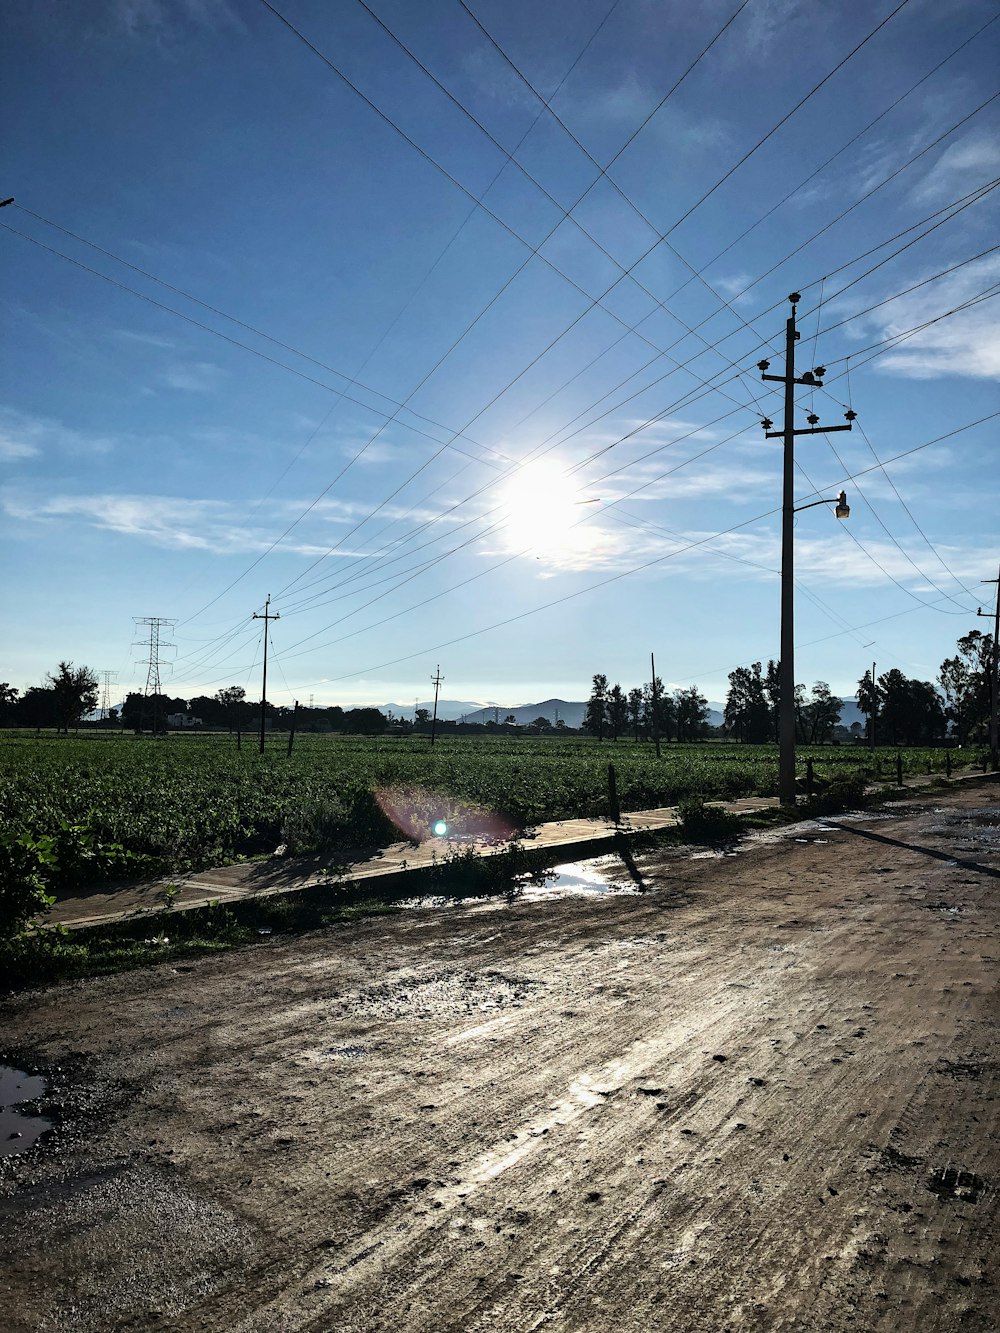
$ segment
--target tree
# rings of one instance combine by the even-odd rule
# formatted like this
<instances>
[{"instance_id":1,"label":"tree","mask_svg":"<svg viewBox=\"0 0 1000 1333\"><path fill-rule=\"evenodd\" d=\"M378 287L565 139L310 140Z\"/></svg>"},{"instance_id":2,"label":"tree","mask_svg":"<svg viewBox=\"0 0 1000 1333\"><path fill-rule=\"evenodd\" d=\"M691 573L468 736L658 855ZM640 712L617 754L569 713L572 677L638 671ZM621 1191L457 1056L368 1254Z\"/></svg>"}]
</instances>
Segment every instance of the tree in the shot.
<instances>
[{"instance_id":1,"label":"tree","mask_svg":"<svg viewBox=\"0 0 1000 1333\"><path fill-rule=\"evenodd\" d=\"M643 687L634 687L628 691L627 703L629 722L636 742L639 741L644 716L643 703Z\"/></svg>"},{"instance_id":2,"label":"tree","mask_svg":"<svg viewBox=\"0 0 1000 1333\"><path fill-rule=\"evenodd\" d=\"M538 732L542 732L551 729L551 724L548 718L539 715L531 724L532 728Z\"/></svg>"},{"instance_id":3,"label":"tree","mask_svg":"<svg viewBox=\"0 0 1000 1333\"><path fill-rule=\"evenodd\" d=\"M675 690L674 699L676 713L677 741L688 741L703 738L707 726L709 709L707 700L696 687L692 686L685 690Z\"/></svg>"},{"instance_id":4,"label":"tree","mask_svg":"<svg viewBox=\"0 0 1000 1333\"><path fill-rule=\"evenodd\" d=\"M504 718L504 725L509 726L517 726L517 721L516 716L509 712Z\"/></svg>"},{"instance_id":5,"label":"tree","mask_svg":"<svg viewBox=\"0 0 1000 1333\"><path fill-rule=\"evenodd\" d=\"M609 691L607 701L607 719L612 738L616 743L619 736L626 728L628 724L628 702L620 684L615 683Z\"/></svg>"},{"instance_id":6,"label":"tree","mask_svg":"<svg viewBox=\"0 0 1000 1333\"><path fill-rule=\"evenodd\" d=\"M53 709L58 727L67 734L70 725L77 725L84 715L93 711L97 704L99 693L98 678L89 667L84 666L74 669L72 662L60 661L55 673L49 673L46 677L54 694Z\"/></svg>"},{"instance_id":7,"label":"tree","mask_svg":"<svg viewBox=\"0 0 1000 1333\"><path fill-rule=\"evenodd\" d=\"M674 700L666 694L662 679L657 676L643 688L644 721L647 732L654 738L658 736L668 741L672 738L676 712Z\"/></svg>"},{"instance_id":8,"label":"tree","mask_svg":"<svg viewBox=\"0 0 1000 1333\"><path fill-rule=\"evenodd\" d=\"M361 707L348 710L344 715L344 725L348 732L367 735L382 734L388 726L388 720L379 710L373 707Z\"/></svg>"},{"instance_id":9,"label":"tree","mask_svg":"<svg viewBox=\"0 0 1000 1333\"><path fill-rule=\"evenodd\" d=\"M608 680L606 675L598 673L594 675L592 683L592 691L588 701L585 715L582 728L603 742L604 731L607 720L607 706Z\"/></svg>"},{"instance_id":10,"label":"tree","mask_svg":"<svg viewBox=\"0 0 1000 1333\"><path fill-rule=\"evenodd\" d=\"M724 713L724 724L740 741L758 744L768 741L771 731L771 714L765 692L765 688L760 661L749 667L739 667L729 674L729 691Z\"/></svg>"},{"instance_id":11,"label":"tree","mask_svg":"<svg viewBox=\"0 0 1000 1333\"><path fill-rule=\"evenodd\" d=\"M0 682L0 723L7 725L14 716L20 691L6 682Z\"/></svg>"},{"instance_id":12,"label":"tree","mask_svg":"<svg viewBox=\"0 0 1000 1333\"><path fill-rule=\"evenodd\" d=\"M826 682L818 681L813 685L812 696L803 709L804 720L808 729L808 739L810 744L821 744L827 742L832 736L833 730L839 723L842 710L842 701L833 694Z\"/></svg>"},{"instance_id":13,"label":"tree","mask_svg":"<svg viewBox=\"0 0 1000 1333\"><path fill-rule=\"evenodd\" d=\"M245 688L235 685L218 690L214 698L225 711L230 733L234 730L234 725L238 728L240 724L246 697Z\"/></svg>"},{"instance_id":14,"label":"tree","mask_svg":"<svg viewBox=\"0 0 1000 1333\"><path fill-rule=\"evenodd\" d=\"M431 719L430 709L417 707L415 711L415 724L421 726L428 724Z\"/></svg>"},{"instance_id":15,"label":"tree","mask_svg":"<svg viewBox=\"0 0 1000 1333\"><path fill-rule=\"evenodd\" d=\"M883 738L893 745L916 745L932 743L944 737L947 726L947 718L943 701L932 683L908 679L899 669L892 669L878 679Z\"/></svg>"},{"instance_id":16,"label":"tree","mask_svg":"<svg viewBox=\"0 0 1000 1333\"><path fill-rule=\"evenodd\" d=\"M778 742L779 738L780 692L780 662L770 659L767 665L764 683L764 690L771 714L774 741Z\"/></svg>"},{"instance_id":17,"label":"tree","mask_svg":"<svg viewBox=\"0 0 1000 1333\"><path fill-rule=\"evenodd\" d=\"M56 725L55 696L51 689L38 686L28 687L18 701L16 709L17 722L21 725L38 728Z\"/></svg>"},{"instance_id":18,"label":"tree","mask_svg":"<svg viewBox=\"0 0 1000 1333\"><path fill-rule=\"evenodd\" d=\"M990 672L993 637L975 629L958 640L956 656L945 660L941 666L939 679L945 694L948 718L953 724L960 744L984 738L987 732L990 706Z\"/></svg>"},{"instance_id":19,"label":"tree","mask_svg":"<svg viewBox=\"0 0 1000 1333\"><path fill-rule=\"evenodd\" d=\"M879 706L879 692L877 683L873 678L871 670L867 670L858 683L858 690L857 699L859 710L867 716L867 737L871 742L877 722Z\"/></svg>"}]
</instances>

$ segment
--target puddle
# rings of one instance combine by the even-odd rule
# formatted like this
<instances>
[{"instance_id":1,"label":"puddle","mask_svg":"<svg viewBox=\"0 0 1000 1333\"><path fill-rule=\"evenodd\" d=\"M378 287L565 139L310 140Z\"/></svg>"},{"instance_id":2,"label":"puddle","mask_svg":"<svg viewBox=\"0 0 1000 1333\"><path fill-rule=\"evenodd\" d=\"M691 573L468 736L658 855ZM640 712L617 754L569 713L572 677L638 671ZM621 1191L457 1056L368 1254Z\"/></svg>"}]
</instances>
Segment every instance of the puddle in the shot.
<instances>
[{"instance_id":1,"label":"puddle","mask_svg":"<svg viewBox=\"0 0 1000 1333\"><path fill-rule=\"evenodd\" d=\"M45 1095L47 1089L45 1080L12 1067L0 1065L0 1157L7 1157L24 1152L34 1144L42 1134L52 1128L52 1122L46 1118L27 1115L16 1109L22 1104L35 1101Z\"/></svg>"},{"instance_id":2,"label":"puddle","mask_svg":"<svg viewBox=\"0 0 1000 1333\"><path fill-rule=\"evenodd\" d=\"M613 895L636 895L643 891L631 876L627 865L618 856L603 856L575 862L561 864L543 872L544 883L534 883L528 878L514 884L508 893L485 896L464 897L461 893L450 895L423 895L400 900L399 906L406 909L451 907L461 900L470 910L500 910L507 903L542 902L572 896Z\"/></svg>"},{"instance_id":3,"label":"puddle","mask_svg":"<svg viewBox=\"0 0 1000 1333\"><path fill-rule=\"evenodd\" d=\"M635 884L621 884L608 876L614 862L614 858L598 858L598 859L558 865L546 873L546 882L542 885L526 884L519 895L520 901L535 901L568 896L587 896L597 894L636 894L640 891Z\"/></svg>"},{"instance_id":4,"label":"puddle","mask_svg":"<svg viewBox=\"0 0 1000 1333\"><path fill-rule=\"evenodd\" d=\"M344 1046L328 1048L322 1052L322 1058L327 1059L333 1058L356 1059L361 1058L368 1053L367 1048L360 1045L346 1045Z\"/></svg>"}]
</instances>

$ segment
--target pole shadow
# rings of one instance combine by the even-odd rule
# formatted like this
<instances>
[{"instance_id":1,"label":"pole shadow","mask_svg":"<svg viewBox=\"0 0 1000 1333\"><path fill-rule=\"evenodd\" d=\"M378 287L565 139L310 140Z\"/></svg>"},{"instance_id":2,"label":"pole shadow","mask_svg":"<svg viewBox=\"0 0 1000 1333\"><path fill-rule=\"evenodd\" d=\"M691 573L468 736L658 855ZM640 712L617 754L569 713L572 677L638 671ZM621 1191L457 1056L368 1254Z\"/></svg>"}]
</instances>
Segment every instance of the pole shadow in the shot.
<instances>
[{"instance_id":1,"label":"pole shadow","mask_svg":"<svg viewBox=\"0 0 1000 1333\"><path fill-rule=\"evenodd\" d=\"M995 878L1000 878L1000 869L965 860L931 848L904 842L857 826L840 823L825 817L822 822L829 827L884 845L918 853L964 869Z\"/></svg>"}]
</instances>

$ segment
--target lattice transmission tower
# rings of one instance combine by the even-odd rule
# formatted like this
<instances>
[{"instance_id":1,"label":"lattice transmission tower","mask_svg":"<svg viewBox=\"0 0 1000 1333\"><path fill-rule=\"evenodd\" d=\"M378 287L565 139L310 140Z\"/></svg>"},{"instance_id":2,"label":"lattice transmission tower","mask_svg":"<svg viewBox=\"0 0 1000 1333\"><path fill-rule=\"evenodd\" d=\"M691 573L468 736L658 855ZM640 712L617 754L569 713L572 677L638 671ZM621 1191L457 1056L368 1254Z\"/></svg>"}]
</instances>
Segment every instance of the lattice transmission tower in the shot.
<instances>
[{"instance_id":1,"label":"lattice transmission tower","mask_svg":"<svg viewBox=\"0 0 1000 1333\"><path fill-rule=\"evenodd\" d=\"M147 627L149 632L149 638L136 640L136 645L148 648L148 657L138 661L147 666L147 675L139 721L139 732L143 730L147 711L151 709L152 732L155 736L161 730L159 713L162 696L161 679L161 655L164 651L172 649L175 645L164 640L162 636L164 630L170 632L177 620L158 617L134 617L136 627Z\"/></svg>"},{"instance_id":2,"label":"lattice transmission tower","mask_svg":"<svg viewBox=\"0 0 1000 1333\"><path fill-rule=\"evenodd\" d=\"M111 686L117 683L118 671L104 670L99 673L102 687L101 693L100 716L102 720L107 721L110 715L111 701Z\"/></svg>"}]
</instances>

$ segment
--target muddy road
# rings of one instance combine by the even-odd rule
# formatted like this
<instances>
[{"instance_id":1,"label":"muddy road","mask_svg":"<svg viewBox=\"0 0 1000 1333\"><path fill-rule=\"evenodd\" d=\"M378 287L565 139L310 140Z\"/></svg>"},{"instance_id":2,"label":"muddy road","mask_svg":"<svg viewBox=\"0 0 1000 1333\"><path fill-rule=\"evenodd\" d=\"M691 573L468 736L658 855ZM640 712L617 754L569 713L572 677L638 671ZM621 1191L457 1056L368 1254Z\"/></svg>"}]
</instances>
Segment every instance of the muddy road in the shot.
<instances>
[{"instance_id":1,"label":"muddy road","mask_svg":"<svg viewBox=\"0 0 1000 1333\"><path fill-rule=\"evenodd\" d=\"M8 1053L52 1077L57 1130L29 1153L0 1163L0 1306L7 1331L197 1330L237 1333L446 1333L555 1331L993 1330L997 1327L998 1033L995 983L1000 942L1000 787L978 782L866 820L839 819L721 859L638 858L648 893L411 911L183 965L84 982L6 1002L0 1010Z\"/></svg>"}]
</instances>

